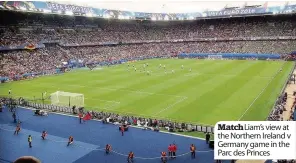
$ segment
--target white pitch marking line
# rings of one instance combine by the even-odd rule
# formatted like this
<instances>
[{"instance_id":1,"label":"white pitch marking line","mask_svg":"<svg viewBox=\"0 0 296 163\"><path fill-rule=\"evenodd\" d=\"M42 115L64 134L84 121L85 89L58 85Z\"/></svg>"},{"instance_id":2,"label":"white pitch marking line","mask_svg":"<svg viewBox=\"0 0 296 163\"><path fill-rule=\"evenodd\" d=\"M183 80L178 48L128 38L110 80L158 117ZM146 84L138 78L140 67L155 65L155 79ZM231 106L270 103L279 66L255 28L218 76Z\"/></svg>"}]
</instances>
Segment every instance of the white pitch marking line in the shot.
<instances>
[{"instance_id":1,"label":"white pitch marking line","mask_svg":"<svg viewBox=\"0 0 296 163\"><path fill-rule=\"evenodd\" d=\"M140 91L124 90L119 90L121 89L125 89L125 87L120 88L116 89L108 88L103 88L99 87L99 89L111 90L120 91L130 92L134 93L138 93L154 95L172 96L171 97L183 98L179 100L174 103L163 109L159 112L157 114L161 113L162 112L171 108L177 104L184 101L184 100L188 98L187 96L179 96L175 95L161 94L148 92ZM117 104L109 106L110 107L104 108L97 108L99 109L108 110L112 110L116 111L116 109L111 109L116 106L114 105L118 105L121 103L117 101L113 101L99 100L101 101L112 102L117 103ZM66 86L81 87L88 87L90 86L76 85L68 85ZM55 88L59 86L56 86L51 84L50 87L51 87ZM89 98L87 99L91 99L95 100L97 99ZM135 114L130 112L125 112L126 113L128 113ZM38 84L40 85L45 84L47 83L41 83L43 84ZM91 88L93 88L92 86ZM96 88L98 88L97 86ZM138 113L137 115L139 115Z\"/></svg>"},{"instance_id":2,"label":"white pitch marking line","mask_svg":"<svg viewBox=\"0 0 296 163\"><path fill-rule=\"evenodd\" d=\"M90 109L98 109L107 110L111 110L116 111L116 109L112 109L115 107L119 105L121 103L114 103L112 104L107 106L103 108L97 107L90 107ZM87 105L86 106L87 108Z\"/></svg>"},{"instance_id":3,"label":"white pitch marking line","mask_svg":"<svg viewBox=\"0 0 296 163\"><path fill-rule=\"evenodd\" d=\"M87 99L99 101L109 102L121 104L120 103L119 101L112 101L104 100L93 98L85 98L83 99Z\"/></svg>"},{"instance_id":4,"label":"white pitch marking line","mask_svg":"<svg viewBox=\"0 0 296 163\"><path fill-rule=\"evenodd\" d=\"M266 89L274 79L279 73L283 66L286 62L285 62L275 74L268 83L257 96L248 107L240 117L237 121L240 121L248 111L253 105L257 100L263 93L263 91L264 93Z\"/></svg>"},{"instance_id":5,"label":"white pitch marking line","mask_svg":"<svg viewBox=\"0 0 296 163\"><path fill-rule=\"evenodd\" d=\"M199 73L186 73L188 74L184 74L184 76L192 76L203 75L212 76L216 76L231 77L235 76L240 77L250 77L248 76L238 76L235 74L223 74L225 75L221 74L213 74ZM272 77L264 76L254 76L257 78L267 79L271 79L273 77L271 76Z\"/></svg>"},{"instance_id":6,"label":"white pitch marking line","mask_svg":"<svg viewBox=\"0 0 296 163\"><path fill-rule=\"evenodd\" d=\"M115 89L113 88L107 88L99 87L95 87L97 89L103 89L107 90L120 91L126 92L137 93L147 94L154 95L172 96L173 97L184 97L188 98L185 96L179 96L175 95L163 94L148 92L141 91L135 90L131 90L127 89L124 87ZM79 87L94 88L94 87L80 85L68 85L66 86ZM51 84L50 87L55 87L53 88L59 87ZM127 90L122 90L122 89L126 89ZM44 84L46 84L45 82Z\"/></svg>"},{"instance_id":7,"label":"white pitch marking line","mask_svg":"<svg viewBox=\"0 0 296 163\"><path fill-rule=\"evenodd\" d=\"M200 75L200 73L186 73L188 74L184 74L184 76L193 76Z\"/></svg>"},{"instance_id":8,"label":"white pitch marking line","mask_svg":"<svg viewBox=\"0 0 296 163\"><path fill-rule=\"evenodd\" d=\"M117 109L112 109L115 107L119 105L120 105L120 101L119 103L112 103L111 105L107 105L107 106L100 108L102 107L94 107L86 105L85 106L85 107L89 107L91 109L96 109L109 110L115 110Z\"/></svg>"},{"instance_id":9,"label":"white pitch marking line","mask_svg":"<svg viewBox=\"0 0 296 163\"><path fill-rule=\"evenodd\" d=\"M154 95L158 95L169 96L174 97L181 98L181 99L172 104L167 107L163 109L159 112L153 115L156 115L171 108L177 104L182 102L188 98L187 96L179 96L175 95L161 94L149 92L146 92L138 90L134 91L135 90L122 90L120 89L125 89L125 87L119 88L118 89L108 88L96 87L96 88L108 90L123 91L127 92L138 93ZM108 110L112 110L116 111L116 109L113 109L115 106L120 104L120 102L114 101L106 101L107 102L113 102L117 104L115 104L105 108L97 108L99 109ZM90 86L76 85L66 85L68 86L79 87L83 87L90 88ZM59 87L54 85L48 83L48 84L47 86L50 85L50 87L55 87L53 88ZM129 112L123 112L125 113L129 113L133 114L135 113ZM38 85L47 84L47 83L46 83L43 83L41 84ZM99 100L101 101L105 101L105 100ZM89 98L87 99L91 99L93 98ZM139 115L141 114L136 114ZM92 86L91 88L93 88ZM144 116L143 114L142 116Z\"/></svg>"},{"instance_id":10,"label":"white pitch marking line","mask_svg":"<svg viewBox=\"0 0 296 163\"><path fill-rule=\"evenodd\" d=\"M179 100L165 108L154 114L153 116L155 116L171 108L179 103L180 103L187 99L187 97L183 97L183 98Z\"/></svg>"},{"instance_id":11,"label":"white pitch marking line","mask_svg":"<svg viewBox=\"0 0 296 163\"><path fill-rule=\"evenodd\" d=\"M115 103L111 105L104 108L106 110L110 110L110 108L113 108L117 106L118 105L120 104L117 103ZM117 109L112 109L115 110Z\"/></svg>"}]
</instances>

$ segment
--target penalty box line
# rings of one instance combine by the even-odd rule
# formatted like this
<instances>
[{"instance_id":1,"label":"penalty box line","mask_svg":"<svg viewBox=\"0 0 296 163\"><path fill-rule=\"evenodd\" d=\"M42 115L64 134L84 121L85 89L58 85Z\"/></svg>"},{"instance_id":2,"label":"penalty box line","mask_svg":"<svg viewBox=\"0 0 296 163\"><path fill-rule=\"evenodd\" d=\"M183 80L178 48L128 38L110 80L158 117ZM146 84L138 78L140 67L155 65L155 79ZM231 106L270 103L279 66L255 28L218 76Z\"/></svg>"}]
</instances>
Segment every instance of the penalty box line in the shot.
<instances>
[{"instance_id":1,"label":"penalty box line","mask_svg":"<svg viewBox=\"0 0 296 163\"><path fill-rule=\"evenodd\" d=\"M165 111L170 109L179 103L180 103L187 99L189 97L185 96L170 95L164 94L160 94L156 93L146 92L140 90L136 91L126 90L120 90L120 88L118 89L111 89L112 90L116 90L117 92L117 90L130 92L135 93L140 93L145 94L156 95L169 96L173 97L182 98L178 100L172 104L171 104L165 108L164 108L158 112L152 115L155 116L156 116ZM115 109L109 109L110 107L107 109L105 110L117 110ZM101 88L104 89L111 90L108 88ZM116 106L112 106L111 108L112 108Z\"/></svg>"},{"instance_id":2,"label":"penalty box line","mask_svg":"<svg viewBox=\"0 0 296 163\"><path fill-rule=\"evenodd\" d=\"M84 99L94 100L98 101L102 101L107 102L116 103L120 104L120 102L118 101L112 101L104 100L93 98L88 98L90 97L86 98L86 96Z\"/></svg>"},{"instance_id":3,"label":"penalty box line","mask_svg":"<svg viewBox=\"0 0 296 163\"><path fill-rule=\"evenodd\" d=\"M119 91L135 93L146 94L152 95L156 95L167 96L180 98L180 99L165 108L164 108L155 114L153 116L157 115L165 111L170 109L179 103L180 103L187 99L189 97L185 96L172 95L156 93L142 91L140 90L132 90L126 89L128 90L122 90L127 88L123 87L115 88L108 88L96 87L95 88L99 89L110 90L115 91ZM121 103L117 101L106 101L109 102L113 102L117 104L111 105L113 107L107 107L108 109L105 108L104 110L117 110L115 109L111 109L115 107L115 105L119 105ZM95 87L88 86L78 85L66 85L68 86L77 87L89 88L93 88ZM50 87L57 87L59 86L52 85L52 83L51 82ZM100 101L104 101L106 100L102 100ZM92 99L95 100L97 99Z\"/></svg>"},{"instance_id":4,"label":"penalty box line","mask_svg":"<svg viewBox=\"0 0 296 163\"><path fill-rule=\"evenodd\" d=\"M163 112L168 110L172 108L179 103L180 103L187 99L189 97L185 96L170 95L164 94L160 94L156 93L146 92L140 90L136 91L127 90L113 89L111 90L117 90L130 92L135 93L140 93L145 94L156 95L169 96L173 97L182 98L178 100L172 104L171 104L165 108L162 109L158 112L152 115L155 116L156 116ZM103 89L105 89L104 87ZM109 110L111 110L110 108Z\"/></svg>"},{"instance_id":5,"label":"penalty box line","mask_svg":"<svg viewBox=\"0 0 296 163\"><path fill-rule=\"evenodd\" d=\"M95 101L101 101L109 103L113 103L111 105L107 105L107 106L103 108L97 107L93 107L86 105L85 106L85 107L97 109L109 110L113 110L109 108L113 108L121 104L120 103L119 101L112 101L104 100L93 98L86 98L84 99L89 99Z\"/></svg>"},{"instance_id":6,"label":"penalty box line","mask_svg":"<svg viewBox=\"0 0 296 163\"><path fill-rule=\"evenodd\" d=\"M126 89L126 87L109 88L99 87L92 86L76 85L66 85L64 86L77 87L86 88L90 88L94 89L93 88L105 90L118 91L128 92L135 93L147 94L154 95L168 96L180 98L189 98L186 96L182 96L166 94L157 93L147 92L139 90ZM47 85L47 83L43 83L44 85L55 88L56 88L60 87L56 85L52 85L52 83Z\"/></svg>"}]
</instances>

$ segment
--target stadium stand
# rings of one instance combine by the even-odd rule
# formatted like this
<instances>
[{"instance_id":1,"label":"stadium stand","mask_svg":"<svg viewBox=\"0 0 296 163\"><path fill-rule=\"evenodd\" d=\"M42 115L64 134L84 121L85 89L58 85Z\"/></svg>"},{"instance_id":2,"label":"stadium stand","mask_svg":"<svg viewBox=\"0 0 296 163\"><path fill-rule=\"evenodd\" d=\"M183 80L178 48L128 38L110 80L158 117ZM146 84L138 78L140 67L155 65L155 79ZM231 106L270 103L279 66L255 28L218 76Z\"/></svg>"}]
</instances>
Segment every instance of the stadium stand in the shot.
<instances>
[{"instance_id":1,"label":"stadium stand","mask_svg":"<svg viewBox=\"0 0 296 163\"><path fill-rule=\"evenodd\" d=\"M46 15L30 13L26 14L22 13L6 11L0 11L1 15L5 15L1 25L1 45L11 47L25 45L29 48L28 44L33 44L44 43L45 47L30 51L26 50L7 51L1 52L2 59L0 64L2 68L0 74L1 77L9 77L31 73L51 74L55 72L56 67L61 66L61 62L66 62L72 59L77 59L82 60L84 64L92 62L107 62L123 59L128 59L139 57L150 57L175 56L181 53L221 53L225 52L240 53L257 53L282 54L280 55L288 54L296 48L295 40L290 38L295 35L293 16L268 17L240 18L231 19L198 21L182 23L178 22L166 22L166 24L159 22L132 21L124 22L115 20L109 21L98 19L86 19L82 17L74 17L54 15ZM119 46L101 46L105 44L114 43L119 42ZM260 37L255 40L251 36ZM92 46L86 46L91 43ZM181 40L185 38L189 40Z\"/></svg>"},{"instance_id":2,"label":"stadium stand","mask_svg":"<svg viewBox=\"0 0 296 163\"><path fill-rule=\"evenodd\" d=\"M90 63L101 64L116 64L119 59L132 60L138 58L175 57L181 53L244 53L267 54L277 54L282 55L284 59L290 53L296 49L296 40L295 15L238 18L206 20L182 22L177 21L167 22L158 22L131 20L127 21L115 20L93 19L87 19L83 17L73 17L57 15L47 15L31 13L25 13L6 11L1 10L0 13L3 19L0 23L0 46L7 46L12 47L25 46L28 50L6 50L0 52L0 78L2 81L17 80L25 78L30 78L40 75L48 75L55 74L57 68L63 66L62 62L67 62L70 60L79 60L83 62L78 66L83 67ZM118 123L125 122L143 127L144 126L154 129L157 123L159 127L168 128L192 130L192 124L184 124L168 121L129 116L124 116L111 113L90 111L94 118L107 122ZM286 100L286 96L284 92L277 102L268 120L283 120L280 116L284 109L283 106ZM71 108L62 108L58 111L72 113ZM35 105L26 102L25 106ZM37 47L42 43L44 47ZM291 114L291 119L293 119L294 114Z\"/></svg>"}]
</instances>

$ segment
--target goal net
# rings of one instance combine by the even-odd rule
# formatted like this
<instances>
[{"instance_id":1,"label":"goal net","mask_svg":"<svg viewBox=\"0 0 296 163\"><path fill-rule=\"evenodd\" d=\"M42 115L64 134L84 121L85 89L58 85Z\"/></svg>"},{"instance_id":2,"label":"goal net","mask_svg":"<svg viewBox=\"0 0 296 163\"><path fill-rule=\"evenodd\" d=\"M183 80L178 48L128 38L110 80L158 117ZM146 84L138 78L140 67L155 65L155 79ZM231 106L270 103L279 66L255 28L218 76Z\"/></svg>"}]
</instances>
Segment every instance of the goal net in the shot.
<instances>
[{"instance_id":1,"label":"goal net","mask_svg":"<svg viewBox=\"0 0 296 163\"><path fill-rule=\"evenodd\" d=\"M79 107L83 107L84 105L84 95L82 94L66 92L61 91L57 91L57 92L51 94L51 104L61 106L70 106L70 107L75 105L75 106Z\"/></svg>"},{"instance_id":2,"label":"goal net","mask_svg":"<svg viewBox=\"0 0 296 163\"><path fill-rule=\"evenodd\" d=\"M222 60L222 55L208 55L208 59L215 60Z\"/></svg>"}]
</instances>

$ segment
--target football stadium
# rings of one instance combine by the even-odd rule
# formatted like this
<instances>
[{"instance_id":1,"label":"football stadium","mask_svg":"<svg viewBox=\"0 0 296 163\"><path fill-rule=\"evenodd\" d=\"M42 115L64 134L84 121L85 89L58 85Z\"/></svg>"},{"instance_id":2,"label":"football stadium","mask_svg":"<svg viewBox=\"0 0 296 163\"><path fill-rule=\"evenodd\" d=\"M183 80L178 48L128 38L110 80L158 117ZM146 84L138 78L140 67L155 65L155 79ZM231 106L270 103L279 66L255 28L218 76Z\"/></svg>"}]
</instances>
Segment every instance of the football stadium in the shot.
<instances>
[{"instance_id":1,"label":"football stadium","mask_svg":"<svg viewBox=\"0 0 296 163\"><path fill-rule=\"evenodd\" d=\"M215 6L208 2L159 2L155 3L143 1L125 2L92 2L86 3L65 1L61 2L31 1L0 1L1 18L0 28L0 163L16 163L30 161L36 163L90 163L94 162L115 163L153 163L158 162L167 163L258 163L270 162L281 163L295 163L295 160L214 160L214 125L220 121L295 121L296 89L295 65L296 53L296 3L290 2L218 2Z\"/></svg>"}]
</instances>

